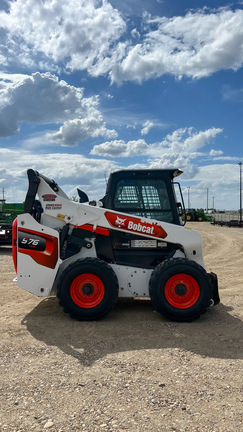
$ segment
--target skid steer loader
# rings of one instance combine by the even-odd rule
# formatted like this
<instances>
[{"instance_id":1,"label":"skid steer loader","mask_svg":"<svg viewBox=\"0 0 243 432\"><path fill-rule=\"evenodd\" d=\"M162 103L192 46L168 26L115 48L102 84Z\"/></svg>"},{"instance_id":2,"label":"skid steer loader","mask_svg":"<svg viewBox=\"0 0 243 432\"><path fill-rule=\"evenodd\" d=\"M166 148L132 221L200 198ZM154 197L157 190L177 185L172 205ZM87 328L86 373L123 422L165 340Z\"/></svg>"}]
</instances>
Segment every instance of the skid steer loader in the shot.
<instances>
[{"instance_id":1,"label":"skid steer loader","mask_svg":"<svg viewBox=\"0 0 243 432\"><path fill-rule=\"evenodd\" d=\"M18 216L13 223L13 259L17 275L15 281L19 287L38 296L47 296L55 294L64 310L73 318L79 320L97 320L103 318L114 306L119 297L150 297L155 309L166 318L178 321L192 321L205 312L209 306L219 303L217 276L213 273L206 273L202 251L202 240L199 232L187 228L183 225L182 218L184 204L177 204L175 186L174 178L183 172L176 169L160 170L125 170L112 173L109 178L105 196L99 201L89 201L86 194L79 190L79 202L72 202L56 182L29 168L28 173L29 185L24 205L24 213Z\"/></svg>"}]
</instances>

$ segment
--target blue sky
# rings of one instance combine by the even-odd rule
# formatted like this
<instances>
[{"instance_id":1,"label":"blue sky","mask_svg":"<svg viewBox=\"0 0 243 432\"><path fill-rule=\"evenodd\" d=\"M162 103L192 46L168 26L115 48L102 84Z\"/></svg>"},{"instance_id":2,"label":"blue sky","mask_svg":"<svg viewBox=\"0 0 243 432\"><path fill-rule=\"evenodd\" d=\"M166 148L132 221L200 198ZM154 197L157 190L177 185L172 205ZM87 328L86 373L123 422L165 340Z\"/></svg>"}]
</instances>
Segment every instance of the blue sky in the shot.
<instances>
[{"instance_id":1,"label":"blue sky","mask_svg":"<svg viewBox=\"0 0 243 432\"><path fill-rule=\"evenodd\" d=\"M26 169L33 168L56 180L70 196L76 194L76 187L83 189L91 199L100 199L105 193L105 180L113 170L127 168L180 168L184 173L180 178L186 204L190 186L190 204L194 207L203 207L215 205L217 209L239 209L239 164L243 159L242 145L243 105L243 1L145 0L122 1L74 0L0 0L0 188L4 189L7 202L23 202L27 187Z\"/></svg>"}]
</instances>

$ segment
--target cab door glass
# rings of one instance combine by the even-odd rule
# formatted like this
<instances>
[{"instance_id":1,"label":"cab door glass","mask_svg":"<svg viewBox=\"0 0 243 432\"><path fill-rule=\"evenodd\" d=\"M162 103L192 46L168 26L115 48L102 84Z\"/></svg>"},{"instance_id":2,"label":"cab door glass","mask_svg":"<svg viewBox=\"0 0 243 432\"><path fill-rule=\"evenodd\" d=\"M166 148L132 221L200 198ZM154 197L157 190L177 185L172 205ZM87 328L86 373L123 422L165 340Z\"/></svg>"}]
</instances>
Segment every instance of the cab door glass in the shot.
<instances>
[{"instance_id":1,"label":"cab door glass","mask_svg":"<svg viewBox=\"0 0 243 432\"><path fill-rule=\"evenodd\" d=\"M132 214L137 216L155 219L168 222L172 222L172 213L168 194L166 184L162 179L124 179L119 181L118 181L115 193L113 207L115 210Z\"/></svg>"}]
</instances>

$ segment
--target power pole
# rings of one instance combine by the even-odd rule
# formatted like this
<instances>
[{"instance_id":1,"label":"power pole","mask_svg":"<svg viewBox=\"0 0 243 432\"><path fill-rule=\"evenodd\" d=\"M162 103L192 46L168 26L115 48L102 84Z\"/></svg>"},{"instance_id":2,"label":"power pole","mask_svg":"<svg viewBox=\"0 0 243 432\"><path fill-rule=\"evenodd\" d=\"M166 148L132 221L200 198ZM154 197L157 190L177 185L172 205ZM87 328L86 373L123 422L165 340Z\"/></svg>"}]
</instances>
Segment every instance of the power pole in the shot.
<instances>
[{"instance_id":1,"label":"power pole","mask_svg":"<svg viewBox=\"0 0 243 432\"><path fill-rule=\"evenodd\" d=\"M242 223L242 162L237 163L239 164L240 168L240 227Z\"/></svg>"},{"instance_id":2,"label":"power pole","mask_svg":"<svg viewBox=\"0 0 243 432\"><path fill-rule=\"evenodd\" d=\"M187 187L188 193L188 210L190 207L190 187Z\"/></svg>"},{"instance_id":3,"label":"power pole","mask_svg":"<svg viewBox=\"0 0 243 432\"><path fill-rule=\"evenodd\" d=\"M4 193L4 191L5 193L4 188L2 188L2 199L0 199L0 200L4 205L5 200Z\"/></svg>"}]
</instances>

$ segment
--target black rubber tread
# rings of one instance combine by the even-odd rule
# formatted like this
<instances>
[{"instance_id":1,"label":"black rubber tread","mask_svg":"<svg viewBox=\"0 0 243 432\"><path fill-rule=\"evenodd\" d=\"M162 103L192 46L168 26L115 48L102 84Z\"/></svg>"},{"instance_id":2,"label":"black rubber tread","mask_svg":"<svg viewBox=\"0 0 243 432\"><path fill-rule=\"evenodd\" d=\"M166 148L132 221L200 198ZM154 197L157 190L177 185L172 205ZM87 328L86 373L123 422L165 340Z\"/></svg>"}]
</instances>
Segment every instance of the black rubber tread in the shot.
<instances>
[{"instance_id":1,"label":"black rubber tread","mask_svg":"<svg viewBox=\"0 0 243 432\"><path fill-rule=\"evenodd\" d=\"M57 298L65 313L69 314L71 318L81 321L86 321L99 320L109 313L114 307L118 297L118 283L116 275L112 268L104 261L97 258L83 258L85 259L80 259L70 264L63 272L59 279L57 286ZM83 273L92 273L98 276L103 282L105 289L105 295L101 302L96 306L92 308L82 308L73 301L70 294L70 287L73 280Z\"/></svg>"},{"instance_id":2,"label":"black rubber tread","mask_svg":"<svg viewBox=\"0 0 243 432\"><path fill-rule=\"evenodd\" d=\"M213 296L213 286L209 277L204 268L195 262L184 258L172 258L161 263L156 267L151 276L149 286L149 294L154 307L163 316L173 321L188 322L195 320L205 313L207 309L211 304L211 300ZM189 274L196 280L199 286L200 292L198 300L193 306L186 309L179 309L169 303L165 297L164 290L167 280L174 275L181 273Z\"/></svg>"}]
</instances>

